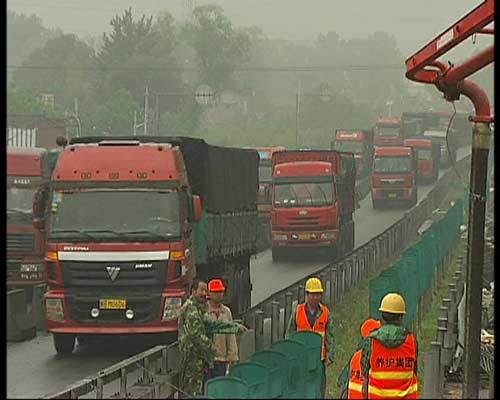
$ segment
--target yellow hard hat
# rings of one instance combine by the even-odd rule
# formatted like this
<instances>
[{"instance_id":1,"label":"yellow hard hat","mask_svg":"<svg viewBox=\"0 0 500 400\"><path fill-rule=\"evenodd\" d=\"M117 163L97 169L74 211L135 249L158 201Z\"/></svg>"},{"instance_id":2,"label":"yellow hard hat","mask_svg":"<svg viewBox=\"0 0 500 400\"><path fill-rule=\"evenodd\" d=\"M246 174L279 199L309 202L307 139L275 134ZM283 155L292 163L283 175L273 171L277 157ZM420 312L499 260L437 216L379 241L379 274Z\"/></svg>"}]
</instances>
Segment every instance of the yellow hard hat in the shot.
<instances>
[{"instance_id":1,"label":"yellow hard hat","mask_svg":"<svg viewBox=\"0 0 500 400\"><path fill-rule=\"evenodd\" d=\"M388 293L382 300L380 306L379 311L384 312L396 314L406 314L406 305L404 300L402 296L396 293Z\"/></svg>"},{"instance_id":2,"label":"yellow hard hat","mask_svg":"<svg viewBox=\"0 0 500 400\"><path fill-rule=\"evenodd\" d=\"M306 281L305 290L306 292L315 293L323 293L323 288L320 279L316 278L310 278Z\"/></svg>"}]
</instances>

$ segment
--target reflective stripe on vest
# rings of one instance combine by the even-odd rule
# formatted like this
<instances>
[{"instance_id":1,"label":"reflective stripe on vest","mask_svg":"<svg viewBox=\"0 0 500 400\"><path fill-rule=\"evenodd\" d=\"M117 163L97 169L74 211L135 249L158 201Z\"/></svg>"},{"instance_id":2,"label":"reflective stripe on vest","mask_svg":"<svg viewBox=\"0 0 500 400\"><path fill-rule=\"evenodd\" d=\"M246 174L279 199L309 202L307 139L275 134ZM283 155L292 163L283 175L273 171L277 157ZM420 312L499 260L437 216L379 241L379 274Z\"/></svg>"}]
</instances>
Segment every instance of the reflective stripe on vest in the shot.
<instances>
[{"instance_id":1,"label":"reflective stripe on vest","mask_svg":"<svg viewBox=\"0 0 500 400\"><path fill-rule=\"evenodd\" d=\"M416 360L416 346L414 334L408 334L403 344L396 348L387 348L377 339L371 339L372 348L370 362L368 393L368 398L372 399L399 398L413 399L418 398L418 380L414 372Z\"/></svg>"},{"instance_id":2,"label":"reflective stripe on vest","mask_svg":"<svg viewBox=\"0 0 500 400\"><path fill-rule=\"evenodd\" d=\"M361 369L361 361L362 351L358 349L351 358L349 371L350 373L348 387L348 399L365 399L362 392L364 379L362 378Z\"/></svg>"},{"instance_id":3,"label":"reflective stripe on vest","mask_svg":"<svg viewBox=\"0 0 500 400\"><path fill-rule=\"evenodd\" d=\"M310 326L307 316L306 305L307 304L303 303L298 305L296 315L296 320L297 332L304 331L311 331L320 334L323 338L322 356L321 357L322 360L326 360L328 352L327 353L326 340L325 335L328 323L329 311L327 307L321 304L320 305L321 311L321 315L317 318L313 327Z\"/></svg>"}]
</instances>

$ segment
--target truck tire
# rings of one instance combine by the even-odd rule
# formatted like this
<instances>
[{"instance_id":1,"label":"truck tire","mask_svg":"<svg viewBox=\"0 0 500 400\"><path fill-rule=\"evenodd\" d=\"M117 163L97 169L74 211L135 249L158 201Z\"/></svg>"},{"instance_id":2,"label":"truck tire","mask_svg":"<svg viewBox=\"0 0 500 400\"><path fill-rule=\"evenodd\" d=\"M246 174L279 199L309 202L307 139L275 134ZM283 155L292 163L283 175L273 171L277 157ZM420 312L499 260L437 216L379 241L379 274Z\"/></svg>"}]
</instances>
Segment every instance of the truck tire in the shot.
<instances>
[{"instance_id":1,"label":"truck tire","mask_svg":"<svg viewBox=\"0 0 500 400\"><path fill-rule=\"evenodd\" d=\"M62 334L54 333L53 336L54 346L57 353L61 355L68 355L72 353L74 349L75 345L75 338L76 338L74 334Z\"/></svg>"}]
</instances>

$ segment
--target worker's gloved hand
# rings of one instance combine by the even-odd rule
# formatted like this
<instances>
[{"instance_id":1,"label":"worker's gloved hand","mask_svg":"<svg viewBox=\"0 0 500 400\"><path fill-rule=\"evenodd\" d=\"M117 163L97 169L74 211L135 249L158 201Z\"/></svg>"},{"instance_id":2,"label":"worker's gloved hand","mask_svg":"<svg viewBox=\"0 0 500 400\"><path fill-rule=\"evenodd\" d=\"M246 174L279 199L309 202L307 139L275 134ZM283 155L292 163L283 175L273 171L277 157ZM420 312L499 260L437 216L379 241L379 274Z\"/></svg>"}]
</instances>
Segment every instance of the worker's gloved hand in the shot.
<instances>
[{"instance_id":1,"label":"worker's gloved hand","mask_svg":"<svg viewBox=\"0 0 500 400\"><path fill-rule=\"evenodd\" d=\"M239 331L240 333L244 333L244 332L248 331L248 328L242 324L239 324Z\"/></svg>"}]
</instances>

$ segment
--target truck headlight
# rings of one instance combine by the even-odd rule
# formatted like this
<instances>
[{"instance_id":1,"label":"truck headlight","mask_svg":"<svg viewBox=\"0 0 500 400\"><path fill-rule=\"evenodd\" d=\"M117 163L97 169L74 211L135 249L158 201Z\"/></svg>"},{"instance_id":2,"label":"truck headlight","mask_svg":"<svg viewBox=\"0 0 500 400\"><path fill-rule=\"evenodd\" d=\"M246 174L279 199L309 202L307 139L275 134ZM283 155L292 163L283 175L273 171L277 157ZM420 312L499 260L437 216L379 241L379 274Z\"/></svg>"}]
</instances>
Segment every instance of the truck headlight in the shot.
<instances>
[{"instance_id":1,"label":"truck headlight","mask_svg":"<svg viewBox=\"0 0 500 400\"><path fill-rule=\"evenodd\" d=\"M287 235L285 234L273 234L273 240L278 241L286 241L287 239Z\"/></svg>"},{"instance_id":2,"label":"truck headlight","mask_svg":"<svg viewBox=\"0 0 500 400\"><path fill-rule=\"evenodd\" d=\"M173 320L177 318L179 316L182 303L182 298L180 297L166 297L165 300L163 313L162 320L165 321Z\"/></svg>"},{"instance_id":3,"label":"truck headlight","mask_svg":"<svg viewBox=\"0 0 500 400\"><path fill-rule=\"evenodd\" d=\"M324 240L334 240L336 237L336 233L334 232L326 232L321 234L321 239Z\"/></svg>"},{"instance_id":4,"label":"truck headlight","mask_svg":"<svg viewBox=\"0 0 500 400\"><path fill-rule=\"evenodd\" d=\"M61 321L64 319L64 313L63 308L62 299L46 299L46 315L48 320Z\"/></svg>"}]
</instances>

